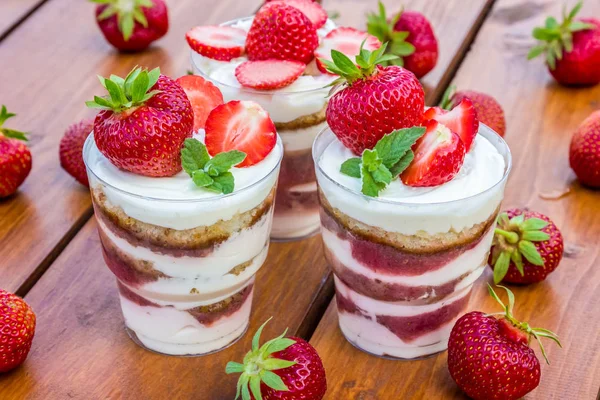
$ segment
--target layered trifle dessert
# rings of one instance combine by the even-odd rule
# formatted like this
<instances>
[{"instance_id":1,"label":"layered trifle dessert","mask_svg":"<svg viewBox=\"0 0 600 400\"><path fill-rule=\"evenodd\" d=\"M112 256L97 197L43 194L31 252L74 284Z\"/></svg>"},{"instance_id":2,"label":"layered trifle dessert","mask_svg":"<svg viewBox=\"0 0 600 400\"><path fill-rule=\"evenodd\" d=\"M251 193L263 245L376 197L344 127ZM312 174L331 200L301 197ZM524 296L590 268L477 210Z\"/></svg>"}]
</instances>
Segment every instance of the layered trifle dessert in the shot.
<instances>
[{"instance_id":1,"label":"layered trifle dessert","mask_svg":"<svg viewBox=\"0 0 600 400\"><path fill-rule=\"evenodd\" d=\"M200 82L181 81L195 90L192 103L179 83L155 71L148 71L137 68L124 79L114 76L103 80L111 95L97 98L88 105L102 109L95 119L93 133L86 141L84 155L104 259L117 280L125 323L131 338L147 349L169 355L199 355L216 351L231 344L246 331L251 309L255 275L267 256L278 172L283 150L269 115L256 103L235 101L215 106L206 117L204 128L194 131L194 111L206 108Z\"/></svg>"},{"instance_id":2,"label":"layered trifle dessert","mask_svg":"<svg viewBox=\"0 0 600 400\"><path fill-rule=\"evenodd\" d=\"M485 125L479 124L472 103L466 99L449 112L435 107L424 111L424 94L419 82L411 72L396 66L381 67L376 65L383 56L378 49L373 56L369 52L359 57L360 69L348 59L327 64L330 69L339 73L346 83L329 101L326 118L330 126L317 137L313 151L319 188L321 227L326 257L333 270L340 327L346 338L357 347L375 355L405 359L423 357L446 349L451 328L466 306L474 283L484 270L494 234L494 225L503 195L506 178L510 169L510 153L504 141Z\"/></svg>"},{"instance_id":3,"label":"layered trifle dessert","mask_svg":"<svg viewBox=\"0 0 600 400\"><path fill-rule=\"evenodd\" d=\"M329 58L333 48L348 54L356 54L362 41L367 39L365 46L370 49L378 48L380 44L376 38L356 29L336 27L319 4L309 0L280 0L267 3L254 16L225 23L219 26L197 26L185 35L191 48L193 71L211 81L222 91L225 101L236 99L255 101L268 111L275 124L284 146L284 155L278 187L272 234L273 239L288 240L302 238L317 232L319 227L318 202L315 173L311 152L312 143L317 134L326 127L325 111L331 83L338 77L327 72L319 58Z\"/></svg>"}]
</instances>

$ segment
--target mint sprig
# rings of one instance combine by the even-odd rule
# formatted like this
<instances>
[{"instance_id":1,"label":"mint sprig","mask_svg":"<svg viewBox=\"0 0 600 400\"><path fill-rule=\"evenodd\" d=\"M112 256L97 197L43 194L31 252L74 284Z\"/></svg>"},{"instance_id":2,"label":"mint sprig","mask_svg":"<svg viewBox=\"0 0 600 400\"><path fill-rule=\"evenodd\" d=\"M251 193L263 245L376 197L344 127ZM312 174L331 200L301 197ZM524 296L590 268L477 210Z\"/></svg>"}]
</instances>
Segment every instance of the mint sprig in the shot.
<instances>
[{"instance_id":1,"label":"mint sprig","mask_svg":"<svg viewBox=\"0 0 600 400\"><path fill-rule=\"evenodd\" d=\"M403 58L415 53L415 46L405 40L409 37L409 32L403 31L395 31L394 27L401 16L403 9L392 18L389 22L386 13L385 7L381 1L379 1L379 14L371 13L367 14L367 32L376 37L382 42L389 42L388 54L396 56L392 59L387 59L381 63L385 66L390 64L400 66L404 66Z\"/></svg>"},{"instance_id":2,"label":"mint sprig","mask_svg":"<svg viewBox=\"0 0 600 400\"><path fill-rule=\"evenodd\" d=\"M228 194L233 192L235 185L233 174L229 171L232 167L241 163L246 157L245 153L237 150L233 150L228 152L220 153L211 158L204 144L196 139L189 138L184 141L184 145L181 151L182 166L186 173L188 173L196 185L218 193Z\"/></svg>"},{"instance_id":3,"label":"mint sprig","mask_svg":"<svg viewBox=\"0 0 600 400\"><path fill-rule=\"evenodd\" d=\"M131 0L127 1L117 0L89 0L92 2L99 4L106 4L107 6L98 17L99 22L116 15L119 29L122 34L125 41L128 41L132 36L135 26L135 22L137 22L141 25L146 28L148 27L148 22L142 8L152 8L154 5L151 0Z\"/></svg>"},{"instance_id":4,"label":"mint sprig","mask_svg":"<svg viewBox=\"0 0 600 400\"><path fill-rule=\"evenodd\" d=\"M8 138L21 140L23 141L27 141L26 133L19 131L7 128L3 126L6 121L11 118L16 116L16 114L8 112L6 106L2 105L0 112L0 136L4 136Z\"/></svg>"},{"instance_id":5,"label":"mint sprig","mask_svg":"<svg viewBox=\"0 0 600 400\"><path fill-rule=\"evenodd\" d=\"M426 130L424 127L413 127L394 131L386 135L380 139L372 150L367 149L363 151L362 156L348 159L340 166L340 172L346 175L362 180L362 185L361 192L366 195L372 197L378 197L379 193L384 189L406 169L414 159L414 154L411 148L418 139L423 136Z\"/></svg>"}]
</instances>

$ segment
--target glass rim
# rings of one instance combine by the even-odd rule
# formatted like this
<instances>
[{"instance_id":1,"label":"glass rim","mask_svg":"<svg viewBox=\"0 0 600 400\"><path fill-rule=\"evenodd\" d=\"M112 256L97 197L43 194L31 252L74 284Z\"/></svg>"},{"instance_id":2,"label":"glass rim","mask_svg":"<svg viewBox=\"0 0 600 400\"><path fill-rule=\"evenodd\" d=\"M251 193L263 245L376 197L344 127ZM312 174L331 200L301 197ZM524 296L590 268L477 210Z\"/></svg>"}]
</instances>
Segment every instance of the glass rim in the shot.
<instances>
[{"instance_id":1,"label":"glass rim","mask_svg":"<svg viewBox=\"0 0 600 400\"><path fill-rule=\"evenodd\" d=\"M275 166L260 179L245 187L228 194L216 194L215 196L199 198L195 197L191 198L178 199L174 199L159 197L145 196L125 190L107 182L98 175L88 163L88 155L91 150L92 143L95 145L93 130L86 139L83 149L83 160L86 167L86 171L90 173L103 184L120 193L130 196L145 200L161 202L184 203L193 203L213 202L232 197L238 194L247 192L267 180L280 166L283 156L283 145L278 133L277 138L276 147L280 149L280 155ZM156 179L161 179L161 177L156 177ZM130 174L131 172L124 171Z\"/></svg>"},{"instance_id":2,"label":"glass rim","mask_svg":"<svg viewBox=\"0 0 600 400\"><path fill-rule=\"evenodd\" d=\"M337 182L322 169L318 161L316 152L317 144L327 133L331 133L336 138L335 134L331 130L329 126L323 129L316 137L313 143L312 150L312 154L315 166L322 175L329 181L339 188L350 194L361 197L368 202L373 201L394 205L414 207L425 206L447 205L467 201L490 192L506 181L512 169L512 153L507 143L501 136L488 126L480 122L480 126L477 134L489 140L485 135L490 135L500 143L506 150L506 155L500 154L506 162L504 173L501 179L486 189L482 191L472 195L458 199L440 202L435 202L421 203L396 201L367 196L362 193L351 189ZM496 149L500 150L495 143L490 141Z\"/></svg>"},{"instance_id":3,"label":"glass rim","mask_svg":"<svg viewBox=\"0 0 600 400\"><path fill-rule=\"evenodd\" d=\"M230 84L222 82L208 76L194 61L194 53L201 57L205 57L190 48L190 57L192 65L197 73L202 77L212 82L225 87L242 91L242 92L257 95L261 95L265 96L270 95L282 95L287 96L297 94L303 94L312 93L324 90L330 91L331 89L326 86L318 88L291 91L281 90L285 88L273 90L260 90L248 88L241 86L234 86ZM218 25L220 26L230 26L237 22L254 18L254 16L249 16L247 17L243 17L227 21Z\"/></svg>"}]
</instances>

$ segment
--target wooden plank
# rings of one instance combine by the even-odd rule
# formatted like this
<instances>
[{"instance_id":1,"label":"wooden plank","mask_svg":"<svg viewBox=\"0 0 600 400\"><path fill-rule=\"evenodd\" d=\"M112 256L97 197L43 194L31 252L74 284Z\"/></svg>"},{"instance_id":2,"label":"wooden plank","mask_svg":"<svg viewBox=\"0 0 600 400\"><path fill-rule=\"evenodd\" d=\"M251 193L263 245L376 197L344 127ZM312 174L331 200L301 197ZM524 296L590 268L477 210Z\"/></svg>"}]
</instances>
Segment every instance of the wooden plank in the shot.
<instances>
[{"instance_id":1,"label":"wooden plank","mask_svg":"<svg viewBox=\"0 0 600 400\"><path fill-rule=\"evenodd\" d=\"M85 1L53 0L36 12L3 41L0 47L0 60L11 60L0 63L0 79L2 83L3 103L18 115L13 121L22 130L31 132L30 144L33 156L33 168L31 174L15 196L0 202L0 282L4 289L24 294L39 277L92 214L88 191L77 183L60 168L58 157L58 143L66 127L76 120L94 115L93 111L86 109L84 102L101 92L95 75L125 74L135 65L160 66L167 75L182 76L189 67L189 52L184 36L186 30L202 21L213 23L252 13L261 0L238 2L232 0L215 3L209 0L168 0L171 24L169 33L146 52L139 54L118 54L106 43L93 19L94 5Z\"/></svg>"},{"instance_id":2,"label":"wooden plank","mask_svg":"<svg viewBox=\"0 0 600 400\"><path fill-rule=\"evenodd\" d=\"M12 29L26 18L47 0L3 0L0 6L0 40L2 40Z\"/></svg>"},{"instance_id":3,"label":"wooden plank","mask_svg":"<svg viewBox=\"0 0 600 400\"><path fill-rule=\"evenodd\" d=\"M568 89L555 84L540 61L528 63L525 59L529 46L534 44L529 35L533 27L542 23L546 14L560 15L562 1L545 1L543 7L521 0L498 0L453 81L459 88L479 90L493 95L504 107L507 117L507 140L513 152L514 166L507 188L504 207L528 207L549 215L562 230L566 243L565 257L558 269L545 282L528 287L513 287L517 299L516 316L536 326L542 326L558 333L565 348L561 349L550 343L546 346L552 365L542 364L542 383L526 399L596 399L600 382L600 270L596 267L600 261L600 252L597 246L600 229L600 193L580 187L568 165L568 149L571 133L586 116L598 107L600 88ZM337 326L337 316L332 303L311 340L323 358L329 375L329 398L360 399L452 399L464 398L448 374L445 353L422 361L402 362L379 359L357 350L345 341ZM484 283L491 280L491 274L487 270L471 298L470 309L488 312L497 311L496 303L486 294ZM599 15L600 4L587 1L581 15ZM570 189L570 194L561 198L548 199L554 195Z\"/></svg>"}]
</instances>

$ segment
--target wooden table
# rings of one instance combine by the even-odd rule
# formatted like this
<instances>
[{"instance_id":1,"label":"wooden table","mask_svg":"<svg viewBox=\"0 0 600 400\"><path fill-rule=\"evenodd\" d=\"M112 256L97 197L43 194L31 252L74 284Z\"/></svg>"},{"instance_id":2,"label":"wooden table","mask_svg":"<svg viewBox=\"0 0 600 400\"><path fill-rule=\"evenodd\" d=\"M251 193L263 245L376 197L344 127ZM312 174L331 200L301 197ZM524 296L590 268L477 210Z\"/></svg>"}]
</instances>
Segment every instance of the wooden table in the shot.
<instances>
[{"instance_id":1,"label":"wooden table","mask_svg":"<svg viewBox=\"0 0 600 400\"><path fill-rule=\"evenodd\" d=\"M201 358L179 358L154 355L136 346L125 334L113 276L103 264L88 192L59 168L57 149L62 132L73 120L94 115L82 104L100 91L94 75L125 74L133 65L158 66L168 75L181 76L189 67L189 54L183 35L193 25L216 23L253 13L262 0L169 0L171 32L145 53L134 55L117 54L105 43L93 20L93 5L84 1L60 0L3 0L0 4L0 101L20 116L11 121L30 132L34 164L33 172L16 196L0 202L0 287L23 295L38 314L37 334L27 363L13 372L0 376L0 399L189 399L233 399L235 379L224 374L226 361L240 360L249 347L250 333L235 345L219 353ZM567 245L566 255L558 271L542 284L516 290L519 317L559 332L565 346L564 350L548 345L552 366L543 366L542 383L527 399L594 399L600 385L600 271L595 265L599 263L600 194L580 187L568 167L567 152L571 131L593 110L599 108L600 88L565 89L553 83L541 62L526 62L524 58L531 41L529 33L549 13L560 14L559 1L494 0L405 0L405 8L423 11L432 22L440 44L440 59L435 69L423 80L429 104L436 104L449 83L493 94L506 109L508 127L507 140L513 152L514 168L507 189L505 206L527 206L550 215L562 229ZM413 399L462 398L446 370L445 354L415 362L393 362L365 355L348 344L339 332L329 269L322 255L320 236L294 243L274 243L259 277L250 328L251 332L270 316L275 317L264 333L271 336L289 326L291 333L310 339L323 357L328 376L328 399ZM327 10L341 13L337 23L364 28L364 12L376 8L376 0L322 0ZM494 306L479 286L472 299L472 308L490 311ZM589 0L582 13L600 15L600 5ZM398 4L390 0L385 2L391 10ZM555 195L568 190L570 194L559 198Z\"/></svg>"}]
</instances>

